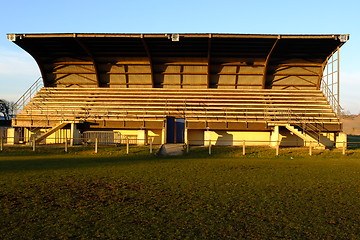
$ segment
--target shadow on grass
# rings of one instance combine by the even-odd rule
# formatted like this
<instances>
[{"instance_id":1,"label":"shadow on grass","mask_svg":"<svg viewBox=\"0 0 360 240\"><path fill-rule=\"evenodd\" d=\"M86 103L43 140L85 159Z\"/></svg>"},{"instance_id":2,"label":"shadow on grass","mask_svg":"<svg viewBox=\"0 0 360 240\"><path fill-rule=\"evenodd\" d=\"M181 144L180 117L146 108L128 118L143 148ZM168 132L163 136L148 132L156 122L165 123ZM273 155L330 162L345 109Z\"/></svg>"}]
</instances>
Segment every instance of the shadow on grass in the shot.
<instances>
[{"instance_id":1,"label":"shadow on grass","mask_svg":"<svg viewBox=\"0 0 360 240\"><path fill-rule=\"evenodd\" d=\"M139 147L133 148L129 155L126 154L126 149L122 147L107 147L99 148L97 154L95 154L93 149L89 147L81 147L69 148L67 154L63 148L56 148L40 147L34 153L31 149L22 147L20 148L12 147L14 148L8 148L3 152L0 153L0 172L15 171L42 170L56 170L72 168L88 168L107 165L122 165L135 164L143 161L147 161L156 159L155 155L149 153L147 148L141 148Z\"/></svg>"},{"instance_id":2,"label":"shadow on grass","mask_svg":"<svg viewBox=\"0 0 360 240\"><path fill-rule=\"evenodd\" d=\"M126 155L126 147L122 146L118 147L99 147L98 151L95 155L93 147L84 146L69 148L66 154L63 148L42 146L38 148L35 153L28 147L9 147L4 151L0 153L0 172L10 172L36 170L54 170L114 166L129 165L152 161L160 161L189 160L194 161L198 159L207 159L211 160L222 159L242 159L251 161L256 159L260 160L271 161L279 160L280 161L298 159L303 159L307 161L320 160L348 158L355 158L359 157L360 153L358 149L349 149L344 157L340 149L313 150L310 157L308 148L280 148L280 156L276 156L275 149L264 147L246 147L246 155L243 155L242 147L222 147L216 146L211 148L211 156L208 147L191 147L189 153L185 153L181 156L157 156L153 153L150 153L148 147L143 147L135 146L131 147L130 153Z\"/></svg>"}]
</instances>

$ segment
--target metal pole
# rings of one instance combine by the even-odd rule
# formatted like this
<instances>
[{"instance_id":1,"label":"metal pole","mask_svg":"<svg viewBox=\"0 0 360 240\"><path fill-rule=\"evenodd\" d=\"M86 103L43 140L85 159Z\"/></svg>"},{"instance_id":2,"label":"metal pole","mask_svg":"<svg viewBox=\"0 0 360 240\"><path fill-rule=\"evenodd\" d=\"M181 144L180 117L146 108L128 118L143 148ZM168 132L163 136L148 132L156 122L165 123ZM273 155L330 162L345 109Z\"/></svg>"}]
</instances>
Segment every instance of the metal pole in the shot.
<instances>
[{"instance_id":1,"label":"metal pole","mask_svg":"<svg viewBox=\"0 0 360 240\"><path fill-rule=\"evenodd\" d=\"M246 149L245 145L246 147L245 140L243 140L243 147L242 145L243 149L243 153L244 157L246 154L246 150L245 147Z\"/></svg>"},{"instance_id":2,"label":"metal pole","mask_svg":"<svg viewBox=\"0 0 360 240\"><path fill-rule=\"evenodd\" d=\"M65 150L63 151L68 152L68 141L66 136L65 141Z\"/></svg>"},{"instance_id":3,"label":"metal pole","mask_svg":"<svg viewBox=\"0 0 360 240\"><path fill-rule=\"evenodd\" d=\"M129 139L130 138L126 137L126 154L129 154Z\"/></svg>"},{"instance_id":4,"label":"metal pole","mask_svg":"<svg viewBox=\"0 0 360 240\"><path fill-rule=\"evenodd\" d=\"M309 149L309 155L312 156L312 143L310 140Z\"/></svg>"},{"instance_id":5,"label":"metal pole","mask_svg":"<svg viewBox=\"0 0 360 240\"><path fill-rule=\"evenodd\" d=\"M0 140L0 151L3 151L3 137L1 137Z\"/></svg>"},{"instance_id":6,"label":"metal pole","mask_svg":"<svg viewBox=\"0 0 360 240\"><path fill-rule=\"evenodd\" d=\"M345 141L343 141L342 154L345 155L346 153L346 145Z\"/></svg>"},{"instance_id":7,"label":"metal pole","mask_svg":"<svg viewBox=\"0 0 360 240\"><path fill-rule=\"evenodd\" d=\"M95 138L95 153L98 153L98 138Z\"/></svg>"},{"instance_id":8,"label":"metal pole","mask_svg":"<svg viewBox=\"0 0 360 240\"><path fill-rule=\"evenodd\" d=\"M340 106L340 48L338 48L337 53L337 114L339 115L341 111Z\"/></svg>"}]
</instances>

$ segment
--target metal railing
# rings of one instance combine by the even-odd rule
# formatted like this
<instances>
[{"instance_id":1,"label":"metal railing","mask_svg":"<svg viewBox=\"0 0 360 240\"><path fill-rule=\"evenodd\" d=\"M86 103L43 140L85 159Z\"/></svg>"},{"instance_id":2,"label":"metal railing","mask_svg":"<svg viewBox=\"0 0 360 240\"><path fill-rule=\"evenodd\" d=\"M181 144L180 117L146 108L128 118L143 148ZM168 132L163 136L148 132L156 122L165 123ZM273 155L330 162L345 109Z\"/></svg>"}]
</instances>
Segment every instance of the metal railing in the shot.
<instances>
[{"instance_id":1,"label":"metal railing","mask_svg":"<svg viewBox=\"0 0 360 240\"><path fill-rule=\"evenodd\" d=\"M289 108L285 110L280 110L280 111L271 104L266 104L266 106L264 109L264 119L268 122L276 124L277 123L285 122L291 126L295 126L301 130L305 134L316 140L317 144L321 144L321 134L325 129L322 127L323 123L314 117L308 117L304 119L303 117L299 115L294 112Z\"/></svg>"},{"instance_id":2,"label":"metal railing","mask_svg":"<svg viewBox=\"0 0 360 240\"><path fill-rule=\"evenodd\" d=\"M42 77L39 77L25 92L15 103L13 107L13 109L14 115L18 114L31 99L40 89L41 88L44 86L43 83Z\"/></svg>"}]
</instances>

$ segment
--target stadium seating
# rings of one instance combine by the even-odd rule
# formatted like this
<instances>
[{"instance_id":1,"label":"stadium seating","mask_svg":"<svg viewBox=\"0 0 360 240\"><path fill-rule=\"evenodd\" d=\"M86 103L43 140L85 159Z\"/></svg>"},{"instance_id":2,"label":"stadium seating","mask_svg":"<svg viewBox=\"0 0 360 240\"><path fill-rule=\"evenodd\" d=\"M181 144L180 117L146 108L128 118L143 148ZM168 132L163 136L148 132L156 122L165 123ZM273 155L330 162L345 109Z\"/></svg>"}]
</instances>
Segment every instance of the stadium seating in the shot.
<instances>
[{"instance_id":1,"label":"stadium seating","mask_svg":"<svg viewBox=\"0 0 360 240\"><path fill-rule=\"evenodd\" d=\"M166 89L162 88L132 89L110 88L58 88L42 88L17 116L14 125L19 121L28 121L32 124L48 121L68 121L77 120L90 121L100 119L116 121L147 120L162 120L169 116L186 118L187 121L255 122L286 123L305 121L319 123L340 123L338 118L320 90L282 90L260 89Z\"/></svg>"}]
</instances>

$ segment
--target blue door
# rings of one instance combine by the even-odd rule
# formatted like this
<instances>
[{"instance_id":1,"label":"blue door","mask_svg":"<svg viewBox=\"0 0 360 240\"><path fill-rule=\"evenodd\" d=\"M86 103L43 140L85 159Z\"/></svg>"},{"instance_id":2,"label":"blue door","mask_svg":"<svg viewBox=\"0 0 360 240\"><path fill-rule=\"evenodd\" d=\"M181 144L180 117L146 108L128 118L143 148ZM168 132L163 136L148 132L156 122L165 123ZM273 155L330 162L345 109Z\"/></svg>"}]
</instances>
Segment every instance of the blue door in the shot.
<instances>
[{"instance_id":1,"label":"blue door","mask_svg":"<svg viewBox=\"0 0 360 240\"><path fill-rule=\"evenodd\" d=\"M183 118L167 117L167 121L166 138L166 142L169 143L184 143L184 135L185 123L185 119Z\"/></svg>"}]
</instances>

